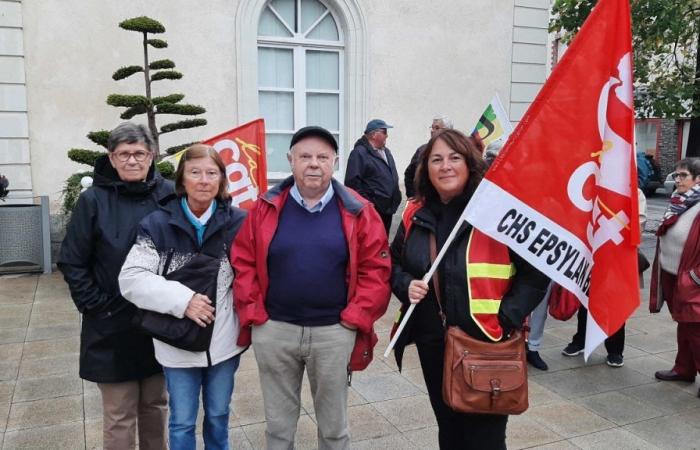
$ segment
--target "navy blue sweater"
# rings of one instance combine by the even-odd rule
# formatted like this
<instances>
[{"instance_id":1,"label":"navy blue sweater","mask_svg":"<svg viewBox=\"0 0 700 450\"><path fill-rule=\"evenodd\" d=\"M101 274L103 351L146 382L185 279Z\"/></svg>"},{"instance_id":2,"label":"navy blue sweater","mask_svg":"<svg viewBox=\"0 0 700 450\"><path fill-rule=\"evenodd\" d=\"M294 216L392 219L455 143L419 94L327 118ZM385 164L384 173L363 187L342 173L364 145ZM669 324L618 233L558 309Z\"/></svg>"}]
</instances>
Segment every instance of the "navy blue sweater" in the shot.
<instances>
[{"instance_id":1,"label":"navy blue sweater","mask_svg":"<svg viewBox=\"0 0 700 450\"><path fill-rule=\"evenodd\" d=\"M289 196L282 209L277 229L268 251L268 270L270 282L265 303L267 311L271 319L303 326L320 326L340 323L340 312L345 308L347 301L346 269L348 260L348 251L347 244L343 231L339 208L335 198L320 212L310 213Z\"/></svg>"}]
</instances>

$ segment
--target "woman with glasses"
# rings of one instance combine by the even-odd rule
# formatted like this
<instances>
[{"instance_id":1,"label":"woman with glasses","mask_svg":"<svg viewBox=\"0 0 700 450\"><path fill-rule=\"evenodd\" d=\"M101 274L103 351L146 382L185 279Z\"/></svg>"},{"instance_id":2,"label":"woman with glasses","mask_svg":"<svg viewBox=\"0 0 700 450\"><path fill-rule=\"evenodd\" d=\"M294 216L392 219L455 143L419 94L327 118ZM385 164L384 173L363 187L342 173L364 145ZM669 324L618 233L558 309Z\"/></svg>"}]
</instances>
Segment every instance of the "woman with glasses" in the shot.
<instances>
[{"instance_id":1,"label":"woman with glasses","mask_svg":"<svg viewBox=\"0 0 700 450\"><path fill-rule=\"evenodd\" d=\"M142 309L176 317L197 324L205 338L204 351L186 350L177 342L154 339L155 355L164 368L170 407L169 430L170 450L196 449L195 430L201 392L204 412L203 433L205 449L228 449L229 406L234 385L234 377L243 348L236 346L239 330L238 318L233 308L232 288L233 274L228 258L230 245L245 216L244 211L231 206L224 162L211 146L197 144L188 148L181 157L176 173L175 188L176 194L162 203L160 209L148 216L139 224L136 242L129 253L118 277L123 296ZM190 286L207 286L198 291Z\"/></svg>"},{"instance_id":2,"label":"woman with glasses","mask_svg":"<svg viewBox=\"0 0 700 450\"><path fill-rule=\"evenodd\" d=\"M700 367L700 158L686 158L677 163L673 177L676 187L657 233L658 238L655 259L653 265L650 299L650 312L659 312L664 302L667 303L672 317L677 323L677 355L672 369L656 371L655 378L664 381L675 381L694 382Z\"/></svg>"},{"instance_id":3,"label":"woman with glasses","mask_svg":"<svg viewBox=\"0 0 700 450\"><path fill-rule=\"evenodd\" d=\"M103 410L103 448L119 450L135 447L137 429L140 449L166 450L165 422L167 415L167 402L162 368L155 358L152 340L131 325L137 308L123 298L118 285L119 271L135 239L137 225L146 216L158 208L159 201L173 194L173 186L156 171L153 161L154 142L148 128L125 121L111 132L108 141L108 152L95 162L93 186L80 195L62 244L58 264L70 289L73 300L82 315L80 353L80 378L97 383L101 394Z\"/></svg>"},{"instance_id":4,"label":"woman with glasses","mask_svg":"<svg viewBox=\"0 0 700 450\"><path fill-rule=\"evenodd\" d=\"M485 241L481 238L474 239L473 227L468 222L460 222L461 214L482 179L487 167L473 140L457 130L440 130L431 138L421 156L415 177L416 197L408 203L392 245L392 290L405 308L412 304L418 304L395 346L395 355L400 369L404 346L415 342L432 409L437 419L440 450L461 449L498 450L505 449L507 415L489 414L467 414L454 411L444 402L442 392L446 326L456 326L471 337L487 342L497 342L523 324L525 318L538 304L544 295L549 279L515 254L501 247L508 256L509 265L500 258L498 264L508 272L508 282L473 273L467 260L472 254L468 248L476 248ZM459 223L458 231L431 281L426 283L421 280L431 265L431 261L445 243L451 231ZM489 298L499 301L488 305L488 315L483 312L484 300L471 300ZM474 277L483 278L475 283ZM487 291L491 297L482 296Z\"/></svg>"}]
</instances>

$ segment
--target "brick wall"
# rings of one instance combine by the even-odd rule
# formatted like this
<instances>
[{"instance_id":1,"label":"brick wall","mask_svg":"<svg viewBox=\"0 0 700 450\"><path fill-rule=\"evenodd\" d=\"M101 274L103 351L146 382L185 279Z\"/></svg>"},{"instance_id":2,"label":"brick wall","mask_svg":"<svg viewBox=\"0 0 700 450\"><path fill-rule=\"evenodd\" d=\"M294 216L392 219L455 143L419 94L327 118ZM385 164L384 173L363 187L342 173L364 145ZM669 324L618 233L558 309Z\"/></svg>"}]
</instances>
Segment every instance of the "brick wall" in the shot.
<instances>
[{"instance_id":1,"label":"brick wall","mask_svg":"<svg viewBox=\"0 0 700 450\"><path fill-rule=\"evenodd\" d=\"M662 119L660 126L660 135L658 145L658 158L657 162L660 164L663 178L669 173L673 171L675 164L678 159L678 121L674 119Z\"/></svg>"}]
</instances>

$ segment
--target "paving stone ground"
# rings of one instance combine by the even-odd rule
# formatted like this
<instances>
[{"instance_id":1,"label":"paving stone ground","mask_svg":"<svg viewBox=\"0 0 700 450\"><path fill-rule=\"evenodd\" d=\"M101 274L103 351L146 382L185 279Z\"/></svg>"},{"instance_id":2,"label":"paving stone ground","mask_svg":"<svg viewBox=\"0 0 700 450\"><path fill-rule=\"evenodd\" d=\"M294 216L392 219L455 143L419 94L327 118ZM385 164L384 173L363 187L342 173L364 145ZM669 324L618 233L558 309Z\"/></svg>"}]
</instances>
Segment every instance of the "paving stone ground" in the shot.
<instances>
[{"instance_id":1,"label":"paving stone ground","mask_svg":"<svg viewBox=\"0 0 700 450\"><path fill-rule=\"evenodd\" d=\"M551 367L546 373L531 368L529 375L530 407L523 415L510 417L507 433L509 449L700 449L700 400L697 395L699 384L657 382L653 377L655 370L671 368L675 355L675 325L667 311L651 316L646 309L648 289L642 292L642 305L628 321L624 367L615 369L605 366L605 352L599 348L585 364L582 357L566 358L560 353L575 331L575 321L564 322L548 319L541 354ZM60 273L0 277L0 445L2 449L101 449L101 402L96 385L78 379L78 364L80 317L74 307ZM393 359L382 358L398 301L393 299L388 311L377 325L380 339L373 362L366 371L353 375L349 412L353 449L437 449L437 431L414 347L406 350L404 371L399 374ZM263 449L265 426L262 399L253 352L244 353L236 379L230 422L231 449ZM296 443L297 449L312 449L317 447L314 411L308 388L305 383ZM643 247L646 254L653 253L654 238L646 232Z\"/></svg>"}]
</instances>

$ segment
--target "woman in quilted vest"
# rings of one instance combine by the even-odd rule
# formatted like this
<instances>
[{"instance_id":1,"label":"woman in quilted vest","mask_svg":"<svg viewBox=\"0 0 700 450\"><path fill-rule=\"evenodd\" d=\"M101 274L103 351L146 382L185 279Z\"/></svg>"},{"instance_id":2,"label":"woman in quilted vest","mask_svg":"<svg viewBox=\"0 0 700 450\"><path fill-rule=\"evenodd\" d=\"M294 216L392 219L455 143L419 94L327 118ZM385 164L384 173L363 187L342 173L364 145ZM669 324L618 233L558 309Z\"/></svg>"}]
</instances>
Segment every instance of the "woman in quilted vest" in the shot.
<instances>
[{"instance_id":1,"label":"woman in quilted vest","mask_svg":"<svg viewBox=\"0 0 700 450\"><path fill-rule=\"evenodd\" d=\"M436 296L435 277L428 284L420 280L431 266L431 239L435 240L437 252L442 247L486 171L486 165L471 138L456 130L443 130L431 139L422 155L415 177L416 198L409 202L391 248L393 265L392 271L392 290L403 305L418 304L395 347L395 354L400 369L404 346L415 342L432 407L439 426L439 444L441 449L505 449L507 415L489 414L465 414L454 411L443 401L442 390L446 327L457 326L471 337L487 342L496 342L507 337L511 331L522 326L524 319L537 305L543 296L548 282L546 277L504 246L501 250L501 261L480 265L481 270L470 270L467 259L468 247L472 234L472 225L463 221L437 270L437 278L440 294ZM490 296L477 289L485 289L499 294ZM469 275L480 278L476 285ZM491 267L497 274L488 273Z\"/></svg>"}]
</instances>

